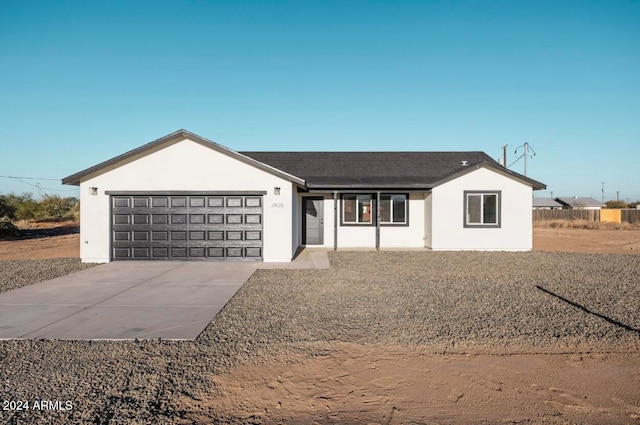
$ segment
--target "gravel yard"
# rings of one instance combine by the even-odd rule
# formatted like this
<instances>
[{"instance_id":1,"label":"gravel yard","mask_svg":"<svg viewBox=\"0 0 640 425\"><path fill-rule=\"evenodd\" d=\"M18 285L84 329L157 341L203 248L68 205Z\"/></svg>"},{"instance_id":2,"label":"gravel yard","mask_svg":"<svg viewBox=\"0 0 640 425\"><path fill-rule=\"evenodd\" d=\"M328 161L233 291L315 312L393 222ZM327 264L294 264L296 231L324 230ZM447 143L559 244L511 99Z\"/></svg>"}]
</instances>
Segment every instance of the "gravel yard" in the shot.
<instances>
[{"instance_id":1,"label":"gravel yard","mask_svg":"<svg viewBox=\"0 0 640 425\"><path fill-rule=\"evenodd\" d=\"M63 276L78 271L95 266L95 264L85 263L81 263L79 259L73 258L54 258L50 259L28 260L0 260L0 292L6 291L27 285Z\"/></svg>"},{"instance_id":2,"label":"gravel yard","mask_svg":"<svg viewBox=\"0 0 640 425\"><path fill-rule=\"evenodd\" d=\"M524 253L414 252L330 252L331 270L258 270L196 341L137 341L133 342L83 341L0 341L0 400L71 400L72 411L0 411L0 423L118 423L174 421L187 415L176 399L196 399L212 391L214 376L241 364L259 364L281 355L293 360L326 355L323 343L333 342L417 347L439 352L529 352L582 350L586 347L615 351L639 350L640 342L640 256L629 255L580 254L537 252ZM76 260L0 261L0 287L4 290L82 268Z\"/></svg>"}]
</instances>

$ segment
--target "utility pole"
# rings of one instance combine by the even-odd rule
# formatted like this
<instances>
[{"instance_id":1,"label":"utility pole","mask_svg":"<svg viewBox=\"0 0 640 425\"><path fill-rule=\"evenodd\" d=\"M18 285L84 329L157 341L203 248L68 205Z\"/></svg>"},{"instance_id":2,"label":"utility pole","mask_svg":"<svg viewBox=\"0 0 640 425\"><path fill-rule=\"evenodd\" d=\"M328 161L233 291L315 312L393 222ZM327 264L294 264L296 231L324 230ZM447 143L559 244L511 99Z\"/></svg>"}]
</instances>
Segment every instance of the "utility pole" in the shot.
<instances>
[{"instance_id":1,"label":"utility pole","mask_svg":"<svg viewBox=\"0 0 640 425\"><path fill-rule=\"evenodd\" d=\"M503 148L503 165L506 169L507 167L507 149L508 145L504 145Z\"/></svg>"},{"instance_id":2,"label":"utility pole","mask_svg":"<svg viewBox=\"0 0 640 425\"><path fill-rule=\"evenodd\" d=\"M524 173L525 177L527 176L528 164L528 158L529 146L528 142L525 142L524 145Z\"/></svg>"},{"instance_id":3,"label":"utility pole","mask_svg":"<svg viewBox=\"0 0 640 425\"><path fill-rule=\"evenodd\" d=\"M604 197L604 192L605 182L601 182L601 186L602 200L601 198L602 203L604 203L605 195Z\"/></svg>"},{"instance_id":4,"label":"utility pole","mask_svg":"<svg viewBox=\"0 0 640 425\"><path fill-rule=\"evenodd\" d=\"M616 191L616 200L619 201L620 201L619 195L620 191L618 191L620 190Z\"/></svg>"},{"instance_id":5,"label":"utility pole","mask_svg":"<svg viewBox=\"0 0 640 425\"><path fill-rule=\"evenodd\" d=\"M554 192L552 191L550 191L551 197L552 200L554 198L553 195Z\"/></svg>"},{"instance_id":6,"label":"utility pole","mask_svg":"<svg viewBox=\"0 0 640 425\"><path fill-rule=\"evenodd\" d=\"M520 148L524 148L524 154L521 155L517 157L516 162L521 158L524 156L524 176L527 176L528 172L528 161L529 157L533 158L536 154L535 152L528 143L529 142L525 142L524 145L519 146L513 153L517 156ZM530 151L534 153L530 157L529 153Z\"/></svg>"}]
</instances>

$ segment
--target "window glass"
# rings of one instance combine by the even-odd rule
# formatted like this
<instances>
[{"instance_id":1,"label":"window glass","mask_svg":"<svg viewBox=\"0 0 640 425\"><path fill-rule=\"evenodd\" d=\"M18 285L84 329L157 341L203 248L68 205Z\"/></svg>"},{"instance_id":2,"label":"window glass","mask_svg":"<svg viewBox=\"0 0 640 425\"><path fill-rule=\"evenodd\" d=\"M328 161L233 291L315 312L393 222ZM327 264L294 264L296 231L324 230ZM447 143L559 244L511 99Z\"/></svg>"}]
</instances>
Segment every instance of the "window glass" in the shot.
<instances>
[{"instance_id":1,"label":"window glass","mask_svg":"<svg viewBox=\"0 0 640 425\"><path fill-rule=\"evenodd\" d=\"M386 223L391 222L391 196L389 195L382 195L380 196L381 208L381 221L382 223Z\"/></svg>"},{"instance_id":2,"label":"window glass","mask_svg":"<svg viewBox=\"0 0 640 425\"><path fill-rule=\"evenodd\" d=\"M371 223L372 209L371 207L372 201L371 195L357 195L358 211L358 223Z\"/></svg>"},{"instance_id":3,"label":"window glass","mask_svg":"<svg viewBox=\"0 0 640 425\"><path fill-rule=\"evenodd\" d=\"M392 195L393 207L393 223L405 223L406 219L406 195Z\"/></svg>"},{"instance_id":4,"label":"window glass","mask_svg":"<svg viewBox=\"0 0 640 425\"><path fill-rule=\"evenodd\" d=\"M381 204L381 223L406 223L407 194L383 194L380 196Z\"/></svg>"},{"instance_id":5,"label":"window glass","mask_svg":"<svg viewBox=\"0 0 640 425\"><path fill-rule=\"evenodd\" d=\"M472 224L481 224L481 209L482 195L478 194L477 195L473 194L469 194L467 200L467 223Z\"/></svg>"},{"instance_id":6,"label":"window glass","mask_svg":"<svg viewBox=\"0 0 640 425\"><path fill-rule=\"evenodd\" d=\"M345 223L350 222L356 222L356 195L344 195L343 200L343 220Z\"/></svg>"},{"instance_id":7,"label":"window glass","mask_svg":"<svg viewBox=\"0 0 640 425\"><path fill-rule=\"evenodd\" d=\"M483 211L483 224L497 224L497 195L493 194L484 194Z\"/></svg>"}]
</instances>

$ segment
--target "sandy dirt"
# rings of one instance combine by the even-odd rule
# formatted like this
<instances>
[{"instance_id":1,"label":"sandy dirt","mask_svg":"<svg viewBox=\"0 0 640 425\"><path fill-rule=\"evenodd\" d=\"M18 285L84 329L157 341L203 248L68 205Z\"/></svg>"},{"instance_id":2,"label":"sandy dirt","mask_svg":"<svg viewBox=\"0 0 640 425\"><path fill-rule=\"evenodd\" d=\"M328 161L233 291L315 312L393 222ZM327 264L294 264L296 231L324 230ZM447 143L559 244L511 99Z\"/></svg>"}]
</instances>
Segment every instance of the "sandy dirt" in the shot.
<instances>
[{"instance_id":1,"label":"sandy dirt","mask_svg":"<svg viewBox=\"0 0 640 425\"><path fill-rule=\"evenodd\" d=\"M308 359L302 363L288 364L286 359L268 365L242 366L228 374L214 377L220 393L213 395L203 395L202 403L195 405L183 399L183 407L194 412L188 419L205 424L210 418L197 412L210 412L247 423L290 423L411 424L506 423L587 423L591 424L636 423L640 420L640 353L598 352L550 354L436 354L404 348L377 347L343 343L330 346L330 355Z\"/></svg>"},{"instance_id":2,"label":"sandy dirt","mask_svg":"<svg viewBox=\"0 0 640 425\"><path fill-rule=\"evenodd\" d=\"M619 424L640 423L640 352L615 346L609 351L593 351L586 347L567 353L521 353L472 351L453 353L440 353L416 350L411 348L327 343L321 347L329 354L296 362L283 357L267 364L242 366L226 374L213 377L217 387L216 394L203 394L198 405L187 399L174 401L180 409L188 412L186 423L211 423L213 417L243 423L283 423L424 424L491 423L562 424ZM534 250L627 254L640 254L640 230L536 229L534 233ZM65 257L79 257L79 234L68 226L55 237L55 231L34 229L30 238L0 241L0 259L27 259Z\"/></svg>"},{"instance_id":3,"label":"sandy dirt","mask_svg":"<svg viewBox=\"0 0 640 425\"><path fill-rule=\"evenodd\" d=\"M615 230L601 229L596 230L582 229L569 229L535 228L534 233L533 246L534 250L549 251L562 251L596 253L627 254L631 254L640 255L640 229Z\"/></svg>"},{"instance_id":4,"label":"sandy dirt","mask_svg":"<svg viewBox=\"0 0 640 425\"><path fill-rule=\"evenodd\" d=\"M79 228L77 223L71 222L64 222L62 223L42 223L32 224L27 227L22 228L18 236L4 239L0 239L0 260L42 259L51 258L79 257Z\"/></svg>"}]
</instances>

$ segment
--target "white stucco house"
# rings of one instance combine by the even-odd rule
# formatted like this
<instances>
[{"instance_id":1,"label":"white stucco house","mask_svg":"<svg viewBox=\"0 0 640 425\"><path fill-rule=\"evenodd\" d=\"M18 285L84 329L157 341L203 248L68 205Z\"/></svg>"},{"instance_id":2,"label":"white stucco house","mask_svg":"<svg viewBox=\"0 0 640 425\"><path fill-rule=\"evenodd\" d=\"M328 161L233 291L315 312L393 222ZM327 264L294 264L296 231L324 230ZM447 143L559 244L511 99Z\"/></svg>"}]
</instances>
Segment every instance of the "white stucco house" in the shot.
<instances>
[{"instance_id":1,"label":"white stucco house","mask_svg":"<svg viewBox=\"0 0 640 425\"><path fill-rule=\"evenodd\" d=\"M380 248L428 248L434 250L493 250L526 251L532 248L532 191L545 188L544 184L506 169L482 152L237 152L185 130L180 130L63 179L64 184L79 185L81 198L80 255L84 262L103 262L140 259L181 260L215 259L226 260L290 261L301 246L318 246L336 249L361 247Z\"/></svg>"}]
</instances>

